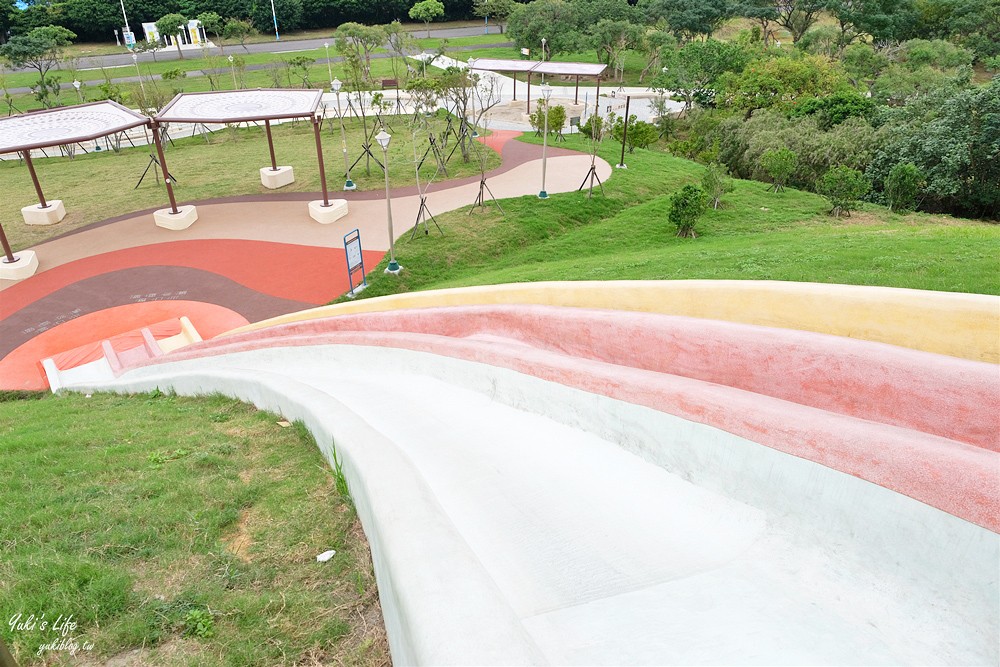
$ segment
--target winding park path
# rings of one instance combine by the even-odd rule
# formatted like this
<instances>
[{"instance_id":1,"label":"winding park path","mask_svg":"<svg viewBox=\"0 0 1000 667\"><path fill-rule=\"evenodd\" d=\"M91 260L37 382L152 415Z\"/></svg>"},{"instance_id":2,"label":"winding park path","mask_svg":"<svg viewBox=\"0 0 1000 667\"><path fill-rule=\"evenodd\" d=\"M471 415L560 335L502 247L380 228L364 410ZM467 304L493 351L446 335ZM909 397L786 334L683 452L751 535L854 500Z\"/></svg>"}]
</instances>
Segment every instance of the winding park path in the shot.
<instances>
[{"instance_id":1,"label":"winding park path","mask_svg":"<svg viewBox=\"0 0 1000 667\"><path fill-rule=\"evenodd\" d=\"M997 419L1000 299L990 296L875 287L758 281L639 281L527 283L417 292L319 307L348 289L342 235L358 227L372 268L388 248L384 201L379 193L352 193L349 218L325 227L309 219L304 201L316 196L299 193L199 202L200 220L182 233L157 229L147 211L96 224L37 246L41 272L0 291L0 377L7 388L43 388L38 360L78 344L159 323L188 316L205 339L158 356L130 354L143 339L80 351L76 362L107 355L109 374L65 384L67 390L231 395L304 424L333 468L342 469L370 546L393 664L469 665L930 664L995 665L1000 661L1000 426ZM515 133L496 132L487 139L502 150L504 162L488 181L497 198L536 194L540 180L539 147L510 140ZM587 173L590 157L553 148L547 190L574 191ZM475 178L436 185L428 201L435 214L472 204L479 187ZM413 187L393 194L397 234L408 233L419 203Z\"/></svg>"},{"instance_id":2,"label":"winding park path","mask_svg":"<svg viewBox=\"0 0 1000 667\"><path fill-rule=\"evenodd\" d=\"M279 193L198 201L199 221L184 231L169 231L153 225L151 211L142 211L89 225L34 247L41 263L38 274L22 282L0 281L0 388L37 390L48 386L37 362L47 356L151 322L187 315L205 339L243 324L329 302L349 290L343 236L353 229L360 229L366 269L375 267L389 247L384 191L330 193L349 201L350 214L332 225L319 225L309 217L305 203L317 197L316 193ZM497 131L481 140L502 153L503 165L487 174L489 187L498 199L537 194L541 180L541 147L513 140L520 132ZM577 189L587 173L590 157L552 146L548 149L547 191L562 192ZM427 194L429 209L436 215L473 204L479 190L479 176L434 183ZM393 191L392 202L395 236L409 235L420 204L415 185ZM610 166L598 159L598 175L604 180L612 174Z\"/></svg>"}]
</instances>

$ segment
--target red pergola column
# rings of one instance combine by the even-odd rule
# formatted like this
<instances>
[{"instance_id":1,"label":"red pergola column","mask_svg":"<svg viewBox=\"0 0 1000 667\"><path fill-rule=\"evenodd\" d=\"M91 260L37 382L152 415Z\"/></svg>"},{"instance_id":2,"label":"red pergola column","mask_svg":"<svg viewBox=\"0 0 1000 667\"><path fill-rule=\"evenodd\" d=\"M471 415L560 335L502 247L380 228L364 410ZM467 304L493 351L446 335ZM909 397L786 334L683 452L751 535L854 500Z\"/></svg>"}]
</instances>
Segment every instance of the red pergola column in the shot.
<instances>
[{"instance_id":1,"label":"red pergola column","mask_svg":"<svg viewBox=\"0 0 1000 667\"><path fill-rule=\"evenodd\" d=\"M159 130L159 126L157 122L153 120L152 127L152 134L161 170L162 170L170 204L172 214L177 214L181 211L178 210L169 172L166 162Z\"/></svg>"}]
</instances>

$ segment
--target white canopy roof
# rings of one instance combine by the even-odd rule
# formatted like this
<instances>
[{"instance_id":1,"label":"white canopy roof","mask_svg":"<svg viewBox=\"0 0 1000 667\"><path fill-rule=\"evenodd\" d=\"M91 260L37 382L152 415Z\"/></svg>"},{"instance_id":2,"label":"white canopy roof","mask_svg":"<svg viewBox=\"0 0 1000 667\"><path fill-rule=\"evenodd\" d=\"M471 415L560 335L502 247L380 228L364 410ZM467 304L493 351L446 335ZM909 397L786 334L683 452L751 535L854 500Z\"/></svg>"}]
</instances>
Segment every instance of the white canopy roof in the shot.
<instances>
[{"instance_id":1,"label":"white canopy roof","mask_svg":"<svg viewBox=\"0 0 1000 667\"><path fill-rule=\"evenodd\" d=\"M216 91L178 94L155 118L159 122L222 123L304 117L314 115L320 104L323 91L319 89L255 89L248 90Z\"/></svg>"},{"instance_id":2,"label":"white canopy roof","mask_svg":"<svg viewBox=\"0 0 1000 667\"><path fill-rule=\"evenodd\" d=\"M6 153L74 143L98 138L149 123L149 118L109 100L27 113L0 118L0 153Z\"/></svg>"}]
</instances>

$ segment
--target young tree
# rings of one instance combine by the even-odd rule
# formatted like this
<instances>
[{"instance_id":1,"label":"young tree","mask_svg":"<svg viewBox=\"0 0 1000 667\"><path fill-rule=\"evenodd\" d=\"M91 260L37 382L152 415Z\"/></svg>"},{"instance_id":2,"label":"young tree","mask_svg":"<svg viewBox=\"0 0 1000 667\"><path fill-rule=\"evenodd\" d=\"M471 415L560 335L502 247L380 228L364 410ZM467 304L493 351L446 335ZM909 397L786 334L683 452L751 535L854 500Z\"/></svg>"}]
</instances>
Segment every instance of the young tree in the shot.
<instances>
[{"instance_id":1,"label":"young tree","mask_svg":"<svg viewBox=\"0 0 1000 667\"><path fill-rule=\"evenodd\" d=\"M57 77L49 76L49 71L58 65L63 48L70 45L76 34L60 26L47 26L34 29L24 35L14 36L0 48L0 56L5 57L15 68L31 68L39 73L39 81L33 89L37 100L47 107L55 106L59 91L59 81Z\"/></svg>"},{"instance_id":2,"label":"young tree","mask_svg":"<svg viewBox=\"0 0 1000 667\"><path fill-rule=\"evenodd\" d=\"M695 225L707 207L707 198L705 194L699 187L692 185L686 185L671 197L670 211L668 215L669 221L677 227L677 236L683 238L696 238Z\"/></svg>"},{"instance_id":3,"label":"young tree","mask_svg":"<svg viewBox=\"0 0 1000 667\"><path fill-rule=\"evenodd\" d=\"M924 178L919 168L911 162L899 163L892 167L885 182L885 193L889 203L890 210L899 213L915 210L918 198L925 184Z\"/></svg>"},{"instance_id":4,"label":"young tree","mask_svg":"<svg viewBox=\"0 0 1000 667\"><path fill-rule=\"evenodd\" d=\"M243 47L246 53L250 53L245 43L247 39L252 36L258 34L257 29L248 21L237 19L231 19L227 21L223 30L223 38L227 40L235 40Z\"/></svg>"},{"instance_id":5,"label":"young tree","mask_svg":"<svg viewBox=\"0 0 1000 667\"><path fill-rule=\"evenodd\" d=\"M832 206L831 214L838 218L843 213L850 217L850 211L857 208L861 199L870 191L870 183L861 172L845 166L838 166L827 171L818 183L818 191L830 201Z\"/></svg>"},{"instance_id":6,"label":"young tree","mask_svg":"<svg viewBox=\"0 0 1000 667\"><path fill-rule=\"evenodd\" d=\"M169 36L173 36L180 60L184 58L180 45L179 33L186 29L188 21L184 16L178 13L172 13L164 16L156 21L157 30L162 39L166 40Z\"/></svg>"},{"instance_id":7,"label":"young tree","mask_svg":"<svg viewBox=\"0 0 1000 667\"><path fill-rule=\"evenodd\" d=\"M659 131L656 126L644 121L639 121L634 113L628 117L628 130L626 135L624 118L616 117L611 124L611 137L620 143L624 138L629 153L633 153L635 148L645 148L656 142L659 137Z\"/></svg>"},{"instance_id":8,"label":"young tree","mask_svg":"<svg viewBox=\"0 0 1000 667\"><path fill-rule=\"evenodd\" d=\"M508 33L518 48L528 48L534 51L541 48L542 39L546 39L545 58L550 59L556 54L573 51L586 41L579 29L579 11L575 5L564 0L533 0L532 2L518 6L510 16L508 23Z\"/></svg>"},{"instance_id":9,"label":"young tree","mask_svg":"<svg viewBox=\"0 0 1000 667\"><path fill-rule=\"evenodd\" d=\"M623 80L624 70L623 62L626 52L636 47L641 42L643 35L643 30L640 26L624 21L617 21L602 19L593 28L591 35L592 43L596 50L599 59L608 64L612 65L619 81Z\"/></svg>"},{"instance_id":10,"label":"young tree","mask_svg":"<svg viewBox=\"0 0 1000 667\"><path fill-rule=\"evenodd\" d=\"M418 50L415 41L410 32L404 29L401 23L397 20L382 27L386 38L386 43L390 56L390 62L393 73L393 78L400 80L400 64L406 64L407 58Z\"/></svg>"},{"instance_id":11,"label":"young tree","mask_svg":"<svg viewBox=\"0 0 1000 667\"><path fill-rule=\"evenodd\" d=\"M357 23L350 22L340 25L334 35L338 51L347 59L352 58L356 59L359 66L362 80L366 82L371 82L371 57L373 52L384 45L387 38L384 29L379 26L367 26Z\"/></svg>"},{"instance_id":12,"label":"young tree","mask_svg":"<svg viewBox=\"0 0 1000 667\"><path fill-rule=\"evenodd\" d=\"M826 5L827 0L777 0L775 6L777 15L776 23L785 28L791 33L793 43L797 42L818 20Z\"/></svg>"},{"instance_id":13,"label":"young tree","mask_svg":"<svg viewBox=\"0 0 1000 667\"><path fill-rule=\"evenodd\" d=\"M722 75L728 72L741 72L747 64L751 56L739 45L732 43L715 40L688 42L679 50L667 53L663 59L666 66L666 72L661 72L652 83L655 91L671 91L682 96L685 103L685 110L690 110L694 103L696 96L712 87Z\"/></svg>"},{"instance_id":14,"label":"young tree","mask_svg":"<svg viewBox=\"0 0 1000 667\"><path fill-rule=\"evenodd\" d=\"M222 36L224 28L224 22L222 16L215 12L210 11L199 14L196 18L202 25L205 32L213 34L220 48L220 52L224 53L224 46Z\"/></svg>"},{"instance_id":15,"label":"young tree","mask_svg":"<svg viewBox=\"0 0 1000 667\"><path fill-rule=\"evenodd\" d=\"M421 0L413 5L410 9L408 14L410 18L424 23L427 31L427 38L430 38L429 23L434 20L443 16L445 12L444 4L439 0Z\"/></svg>"},{"instance_id":16,"label":"young tree","mask_svg":"<svg viewBox=\"0 0 1000 667\"><path fill-rule=\"evenodd\" d=\"M775 0L737 0L733 10L734 14L751 20L760 26L764 47L768 46L772 33L771 25L778 19L778 11Z\"/></svg>"},{"instance_id":17,"label":"young tree","mask_svg":"<svg viewBox=\"0 0 1000 667\"><path fill-rule=\"evenodd\" d=\"M473 5L473 11L475 16L489 20L492 19L499 26L501 35L504 33L504 26L511 14L517 7L519 3L514 0L474 0Z\"/></svg>"},{"instance_id":18,"label":"young tree","mask_svg":"<svg viewBox=\"0 0 1000 667\"><path fill-rule=\"evenodd\" d=\"M154 40L141 40L143 41L138 41L133 45L132 52L138 55L145 53L150 53L153 57L155 63L156 61L156 53L162 45Z\"/></svg>"},{"instance_id":19,"label":"young tree","mask_svg":"<svg viewBox=\"0 0 1000 667\"><path fill-rule=\"evenodd\" d=\"M672 53L676 48L676 39L668 32L661 29L644 34L638 48L646 56L646 64L639 77L639 83L642 83L646 75L651 71L655 73L659 71L666 55Z\"/></svg>"},{"instance_id":20,"label":"young tree","mask_svg":"<svg viewBox=\"0 0 1000 667\"><path fill-rule=\"evenodd\" d=\"M702 180L702 188L707 195L714 209L718 209L722 198L725 194L733 191L735 186L726 166L714 162L708 165Z\"/></svg>"},{"instance_id":21,"label":"young tree","mask_svg":"<svg viewBox=\"0 0 1000 667\"><path fill-rule=\"evenodd\" d=\"M786 184L798 167L798 154L785 147L781 148L768 150L761 155L760 162L761 167L771 179L772 185L767 189L776 192L783 191Z\"/></svg>"},{"instance_id":22,"label":"young tree","mask_svg":"<svg viewBox=\"0 0 1000 667\"><path fill-rule=\"evenodd\" d=\"M679 40L686 42L704 34L708 39L721 25L724 21L733 16L733 5L727 0L640 0L639 6L649 20L653 22L664 20Z\"/></svg>"}]
</instances>

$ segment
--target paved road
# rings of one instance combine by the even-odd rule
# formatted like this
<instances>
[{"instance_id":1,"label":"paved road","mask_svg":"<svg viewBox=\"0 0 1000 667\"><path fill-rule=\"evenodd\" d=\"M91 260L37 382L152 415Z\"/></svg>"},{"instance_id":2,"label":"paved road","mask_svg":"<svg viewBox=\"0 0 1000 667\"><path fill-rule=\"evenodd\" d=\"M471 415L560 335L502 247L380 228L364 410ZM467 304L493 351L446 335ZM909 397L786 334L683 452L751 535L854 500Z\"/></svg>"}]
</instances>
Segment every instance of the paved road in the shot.
<instances>
[{"instance_id":1,"label":"paved road","mask_svg":"<svg viewBox=\"0 0 1000 667\"><path fill-rule=\"evenodd\" d=\"M455 47L450 51L463 51L511 46L513 42L505 42L499 41L495 43ZM110 79L113 84L135 83L139 80L137 76L124 76ZM344 58L338 57L316 59L316 64L337 63L342 62ZM19 94L32 92L30 87L14 87L7 90L12 94ZM283 51L274 51L274 53L293 53L307 50L311 50L316 47L303 47L293 49L287 48ZM268 64L247 65L246 71L258 71L268 69ZM298 42L284 42L279 44L286 47L311 43L317 40L305 40ZM391 57L389 53L377 53L372 55L372 59L382 59ZM187 76L195 77L203 75L203 70L191 70L187 72ZM64 82L59 85L62 90L71 90L73 85L69 82ZM162 76L154 74L144 76L145 80L160 80ZM126 58L131 66L131 58L127 56L101 56L105 58ZM253 53L253 46L275 46L272 44L265 45L247 45ZM158 61L167 60L158 54ZM139 58L144 62L152 58ZM94 81L86 85L97 86ZM229 68L223 68L222 72L227 73ZM122 65L103 65L106 67ZM176 49L173 54L176 61ZM318 46L322 47L322 40ZM81 70L88 68L81 66ZM218 50L213 48L213 52ZM464 28L460 30L469 30Z\"/></svg>"},{"instance_id":2,"label":"paved road","mask_svg":"<svg viewBox=\"0 0 1000 667\"><path fill-rule=\"evenodd\" d=\"M279 41L248 44L245 51L238 45L229 44L229 53L291 53L322 48L325 43L332 43L332 37L322 39L314 39ZM131 54L125 52L123 47L123 53L117 54L86 57L79 59L79 69L121 66L132 64ZM483 29L480 25L473 27L430 29L431 38L450 38L483 35ZM156 52L156 62L179 60L176 48L168 47ZM153 62L153 54L139 54L139 62ZM411 32L416 37L425 38L428 32L421 29ZM200 49L186 51L188 57L200 57ZM495 26L489 26L489 34L500 34L499 29ZM209 49L212 54L221 54L219 47Z\"/></svg>"}]
</instances>

